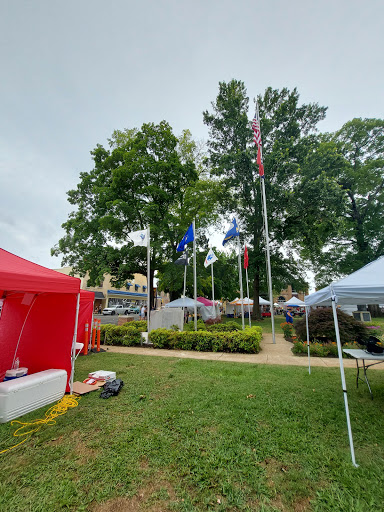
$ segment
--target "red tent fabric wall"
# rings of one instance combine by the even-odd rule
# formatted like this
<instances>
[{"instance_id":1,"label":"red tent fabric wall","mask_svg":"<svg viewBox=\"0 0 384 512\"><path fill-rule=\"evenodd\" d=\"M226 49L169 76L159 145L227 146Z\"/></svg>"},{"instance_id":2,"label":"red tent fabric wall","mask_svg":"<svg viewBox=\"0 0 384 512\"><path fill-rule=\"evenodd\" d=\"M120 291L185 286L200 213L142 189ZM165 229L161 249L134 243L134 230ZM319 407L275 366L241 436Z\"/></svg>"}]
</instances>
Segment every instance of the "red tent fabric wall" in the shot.
<instances>
[{"instance_id":1,"label":"red tent fabric wall","mask_svg":"<svg viewBox=\"0 0 384 512\"><path fill-rule=\"evenodd\" d=\"M85 343L85 324L88 323L88 341L91 332L93 312L94 301L95 293L85 290L80 290L80 301L78 321L77 336L77 342L81 343Z\"/></svg>"},{"instance_id":2,"label":"red tent fabric wall","mask_svg":"<svg viewBox=\"0 0 384 512\"><path fill-rule=\"evenodd\" d=\"M20 366L26 366L30 374L47 369L66 369L69 380L71 371L71 352L75 327L77 298L80 291L80 280L40 266L0 249L0 288L4 302L0 317L0 380L4 379L5 371L11 368L15 357L19 358Z\"/></svg>"}]
</instances>

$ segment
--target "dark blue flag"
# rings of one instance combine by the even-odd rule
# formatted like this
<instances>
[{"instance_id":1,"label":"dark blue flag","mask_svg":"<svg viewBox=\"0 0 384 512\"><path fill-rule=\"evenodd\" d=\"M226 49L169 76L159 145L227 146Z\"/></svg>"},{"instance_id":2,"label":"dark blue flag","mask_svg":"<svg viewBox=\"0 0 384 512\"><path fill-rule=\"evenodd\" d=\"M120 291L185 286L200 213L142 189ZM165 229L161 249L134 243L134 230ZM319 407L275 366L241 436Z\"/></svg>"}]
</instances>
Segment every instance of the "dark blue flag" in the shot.
<instances>
[{"instance_id":1,"label":"dark blue flag","mask_svg":"<svg viewBox=\"0 0 384 512\"><path fill-rule=\"evenodd\" d=\"M178 246L176 250L178 251L176 252L181 252L185 250L185 246L190 242L192 242L194 241L194 237L193 224L191 224L188 229Z\"/></svg>"},{"instance_id":2,"label":"dark blue flag","mask_svg":"<svg viewBox=\"0 0 384 512\"><path fill-rule=\"evenodd\" d=\"M224 240L223 241L223 246L234 237L239 236L239 229L236 222L235 218L234 218L230 227L230 228L225 236Z\"/></svg>"}]
</instances>

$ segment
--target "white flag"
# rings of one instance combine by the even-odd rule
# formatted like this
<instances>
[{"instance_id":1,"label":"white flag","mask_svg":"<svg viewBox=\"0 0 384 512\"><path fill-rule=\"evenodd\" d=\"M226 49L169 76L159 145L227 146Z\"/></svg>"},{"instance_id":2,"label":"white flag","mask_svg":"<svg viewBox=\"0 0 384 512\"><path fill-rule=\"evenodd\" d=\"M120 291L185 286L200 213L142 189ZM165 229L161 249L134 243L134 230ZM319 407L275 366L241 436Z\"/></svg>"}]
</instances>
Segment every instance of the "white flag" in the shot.
<instances>
[{"instance_id":1,"label":"white flag","mask_svg":"<svg viewBox=\"0 0 384 512\"><path fill-rule=\"evenodd\" d=\"M204 265L206 269L210 264L212 264L218 260L218 259L211 248L208 253L204 262Z\"/></svg>"},{"instance_id":2,"label":"white flag","mask_svg":"<svg viewBox=\"0 0 384 512\"><path fill-rule=\"evenodd\" d=\"M146 230L141 230L133 232L127 233L132 242L133 240L134 246L147 246L148 240L147 234L147 230L145 229Z\"/></svg>"}]
</instances>

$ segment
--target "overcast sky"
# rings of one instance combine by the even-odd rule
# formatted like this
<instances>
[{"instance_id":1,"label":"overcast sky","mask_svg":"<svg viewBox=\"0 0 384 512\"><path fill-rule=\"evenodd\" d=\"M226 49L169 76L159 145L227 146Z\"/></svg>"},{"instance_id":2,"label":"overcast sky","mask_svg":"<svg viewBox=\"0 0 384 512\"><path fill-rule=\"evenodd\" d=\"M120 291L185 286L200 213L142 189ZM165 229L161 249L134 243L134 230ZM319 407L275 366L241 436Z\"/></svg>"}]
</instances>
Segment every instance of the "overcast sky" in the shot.
<instances>
[{"instance_id":1,"label":"overcast sky","mask_svg":"<svg viewBox=\"0 0 384 512\"><path fill-rule=\"evenodd\" d=\"M145 122L169 121L176 135L188 127L196 139L206 139L207 132L201 114L217 96L219 81L228 81L234 78L244 81L251 99L268 88L297 87L303 102L315 102L329 107L326 120L318 126L323 131L334 131L355 117L384 118L383 0L323 0L319 2L308 0L193 0L142 0L138 2L127 0L0 0L1 103L0 114L0 247L29 260L51 268L59 268L61 260L50 256L50 250L64 233L61 227L71 210L66 193L78 184L80 172L92 170L90 151L99 143L105 145L114 130L141 126Z\"/></svg>"}]
</instances>

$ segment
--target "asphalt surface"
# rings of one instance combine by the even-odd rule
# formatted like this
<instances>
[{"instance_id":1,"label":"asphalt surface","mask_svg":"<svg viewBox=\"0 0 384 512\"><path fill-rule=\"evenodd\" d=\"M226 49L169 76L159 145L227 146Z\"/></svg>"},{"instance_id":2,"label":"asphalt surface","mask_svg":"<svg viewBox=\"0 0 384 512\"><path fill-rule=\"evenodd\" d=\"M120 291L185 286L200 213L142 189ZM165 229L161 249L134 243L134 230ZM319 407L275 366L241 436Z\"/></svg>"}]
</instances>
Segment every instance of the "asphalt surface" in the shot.
<instances>
[{"instance_id":1,"label":"asphalt surface","mask_svg":"<svg viewBox=\"0 0 384 512\"><path fill-rule=\"evenodd\" d=\"M118 321L119 315L115 314L115 315L94 314L94 319L99 319L101 320L101 324L110 324L117 325ZM128 316L133 316L135 320L139 320L140 318L139 314L131 314Z\"/></svg>"}]
</instances>

